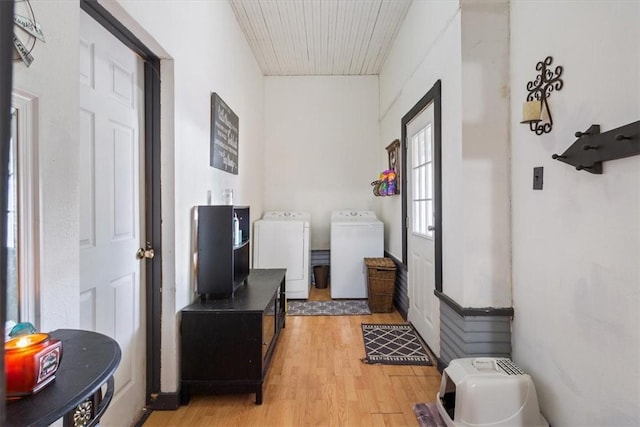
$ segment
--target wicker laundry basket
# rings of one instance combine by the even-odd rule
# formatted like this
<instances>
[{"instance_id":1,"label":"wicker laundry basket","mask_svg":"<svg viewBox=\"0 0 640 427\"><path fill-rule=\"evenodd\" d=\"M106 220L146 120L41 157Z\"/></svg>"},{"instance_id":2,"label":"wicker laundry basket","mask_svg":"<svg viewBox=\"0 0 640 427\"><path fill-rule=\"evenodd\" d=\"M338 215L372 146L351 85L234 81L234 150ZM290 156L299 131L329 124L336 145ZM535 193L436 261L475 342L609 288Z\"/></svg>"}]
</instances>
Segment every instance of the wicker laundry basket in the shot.
<instances>
[{"instance_id":1,"label":"wicker laundry basket","mask_svg":"<svg viewBox=\"0 0 640 427\"><path fill-rule=\"evenodd\" d=\"M364 258L367 269L368 303L371 312L391 312L393 309L393 295L395 283L396 269L395 263L389 258Z\"/></svg>"}]
</instances>

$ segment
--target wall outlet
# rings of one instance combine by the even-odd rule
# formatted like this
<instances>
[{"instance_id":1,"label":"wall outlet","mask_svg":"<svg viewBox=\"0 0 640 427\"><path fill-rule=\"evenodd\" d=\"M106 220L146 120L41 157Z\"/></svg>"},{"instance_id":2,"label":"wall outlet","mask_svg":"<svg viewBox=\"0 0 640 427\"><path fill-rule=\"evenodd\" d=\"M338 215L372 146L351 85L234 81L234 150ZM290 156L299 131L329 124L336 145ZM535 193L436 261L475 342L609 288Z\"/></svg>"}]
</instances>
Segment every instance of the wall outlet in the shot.
<instances>
[{"instance_id":1,"label":"wall outlet","mask_svg":"<svg viewBox=\"0 0 640 427\"><path fill-rule=\"evenodd\" d=\"M543 188L543 167L534 167L533 170L533 189L536 190L542 190Z\"/></svg>"}]
</instances>

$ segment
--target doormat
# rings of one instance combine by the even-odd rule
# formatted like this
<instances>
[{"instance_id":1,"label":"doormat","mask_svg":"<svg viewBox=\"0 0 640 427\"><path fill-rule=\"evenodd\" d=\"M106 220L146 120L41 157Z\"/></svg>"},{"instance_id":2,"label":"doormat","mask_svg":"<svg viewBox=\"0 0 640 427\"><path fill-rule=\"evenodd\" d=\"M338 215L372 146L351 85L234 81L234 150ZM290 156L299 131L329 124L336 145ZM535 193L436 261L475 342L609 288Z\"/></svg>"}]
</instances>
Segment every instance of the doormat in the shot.
<instances>
[{"instance_id":1,"label":"doormat","mask_svg":"<svg viewBox=\"0 0 640 427\"><path fill-rule=\"evenodd\" d=\"M415 331L410 324L362 324L362 329L363 333L366 357L361 360L366 363L375 364L400 365L432 365L425 347Z\"/></svg>"},{"instance_id":2,"label":"doormat","mask_svg":"<svg viewBox=\"0 0 640 427\"><path fill-rule=\"evenodd\" d=\"M437 409L436 402L432 402L428 403L419 403L414 405L414 413L419 423L420 427L446 427L445 423Z\"/></svg>"},{"instance_id":3,"label":"doormat","mask_svg":"<svg viewBox=\"0 0 640 427\"><path fill-rule=\"evenodd\" d=\"M287 314L293 316L304 316L333 315L366 315L371 314L366 300L344 300L314 301L289 300Z\"/></svg>"}]
</instances>

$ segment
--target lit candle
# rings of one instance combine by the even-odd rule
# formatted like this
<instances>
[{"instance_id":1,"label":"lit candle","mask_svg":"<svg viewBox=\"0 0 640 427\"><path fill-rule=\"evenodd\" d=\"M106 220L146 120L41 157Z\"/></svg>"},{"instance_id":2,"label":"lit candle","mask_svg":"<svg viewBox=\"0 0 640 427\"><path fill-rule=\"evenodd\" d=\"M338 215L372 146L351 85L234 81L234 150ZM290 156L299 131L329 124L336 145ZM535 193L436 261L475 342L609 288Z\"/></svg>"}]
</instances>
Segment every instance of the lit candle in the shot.
<instances>
[{"instance_id":1,"label":"lit candle","mask_svg":"<svg viewBox=\"0 0 640 427\"><path fill-rule=\"evenodd\" d=\"M62 356L62 343L58 340L50 338L48 334L38 333L18 337L11 339L5 343L5 359L6 393L7 397L15 397L28 395L39 391L53 380Z\"/></svg>"}]
</instances>

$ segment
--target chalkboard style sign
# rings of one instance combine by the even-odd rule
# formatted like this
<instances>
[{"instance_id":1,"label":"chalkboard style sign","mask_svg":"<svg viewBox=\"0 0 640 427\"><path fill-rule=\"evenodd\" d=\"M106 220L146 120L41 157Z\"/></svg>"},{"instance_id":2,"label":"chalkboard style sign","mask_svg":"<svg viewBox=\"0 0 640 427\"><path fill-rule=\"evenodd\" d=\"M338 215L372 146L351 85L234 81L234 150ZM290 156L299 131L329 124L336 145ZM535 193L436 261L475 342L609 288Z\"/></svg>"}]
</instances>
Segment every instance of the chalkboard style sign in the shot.
<instances>
[{"instance_id":1,"label":"chalkboard style sign","mask_svg":"<svg viewBox=\"0 0 640 427\"><path fill-rule=\"evenodd\" d=\"M211 125L210 158L210 165L218 169L238 175L238 129L239 121L238 117L220 97L215 91L211 96Z\"/></svg>"}]
</instances>

